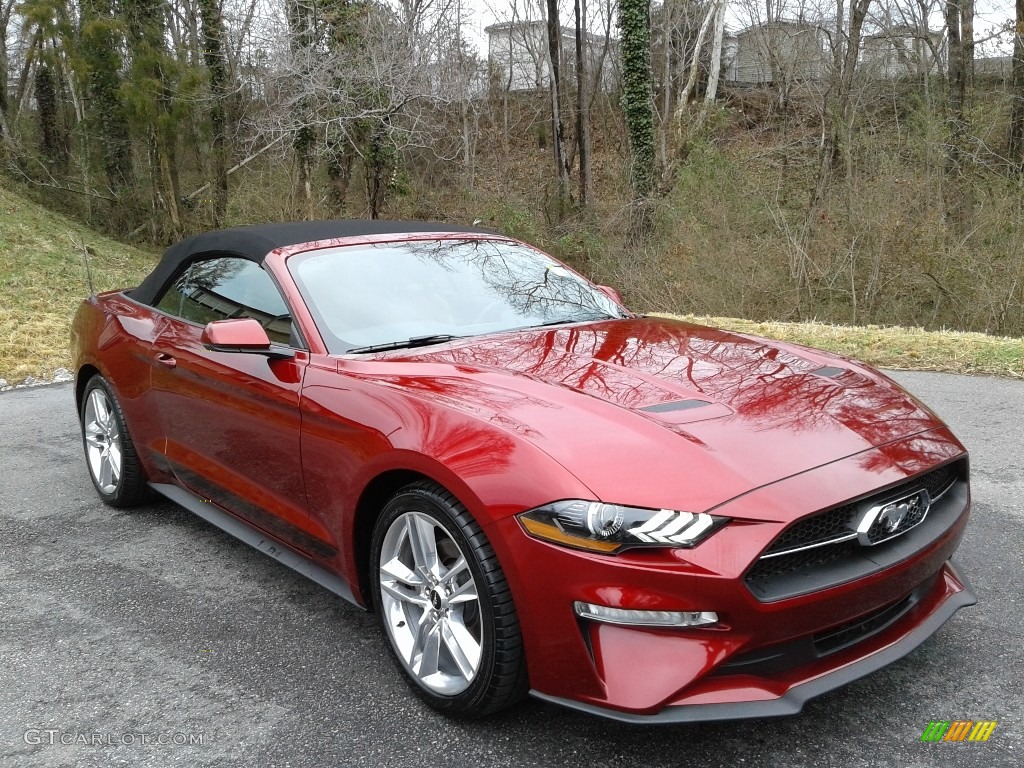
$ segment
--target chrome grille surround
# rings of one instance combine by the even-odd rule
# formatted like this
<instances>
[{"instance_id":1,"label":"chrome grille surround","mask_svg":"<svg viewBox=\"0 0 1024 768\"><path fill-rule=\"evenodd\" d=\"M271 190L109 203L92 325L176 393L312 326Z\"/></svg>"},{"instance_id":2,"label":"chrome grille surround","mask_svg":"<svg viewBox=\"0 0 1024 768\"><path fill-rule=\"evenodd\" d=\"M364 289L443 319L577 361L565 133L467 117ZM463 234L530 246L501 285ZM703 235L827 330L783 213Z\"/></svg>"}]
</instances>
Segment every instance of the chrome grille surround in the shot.
<instances>
[{"instance_id":1,"label":"chrome grille surround","mask_svg":"<svg viewBox=\"0 0 1024 768\"><path fill-rule=\"evenodd\" d=\"M765 588L775 579L808 570L817 570L855 558L868 547L894 539L924 523L928 512L966 475L966 459L961 459L939 467L886 490L800 519L781 532L745 575L745 581L759 599L774 599L765 594ZM883 512L887 509L907 502L918 498L918 504L911 503L891 530L892 515L883 520ZM858 529L864 527L858 541Z\"/></svg>"}]
</instances>

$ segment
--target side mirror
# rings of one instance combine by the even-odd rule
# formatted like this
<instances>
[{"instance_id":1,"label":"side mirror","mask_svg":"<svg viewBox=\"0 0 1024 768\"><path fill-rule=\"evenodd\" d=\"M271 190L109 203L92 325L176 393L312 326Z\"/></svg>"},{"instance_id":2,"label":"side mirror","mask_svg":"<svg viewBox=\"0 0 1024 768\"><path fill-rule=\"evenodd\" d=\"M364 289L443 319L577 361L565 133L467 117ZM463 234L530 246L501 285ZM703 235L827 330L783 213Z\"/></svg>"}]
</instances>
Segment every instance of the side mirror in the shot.
<instances>
[{"instance_id":1,"label":"side mirror","mask_svg":"<svg viewBox=\"0 0 1024 768\"><path fill-rule=\"evenodd\" d=\"M291 353L273 349L266 331L257 320L250 318L238 318L210 322L206 325L201 336L201 342L207 350L231 353L252 353L261 354L271 357L292 357Z\"/></svg>"},{"instance_id":2,"label":"side mirror","mask_svg":"<svg viewBox=\"0 0 1024 768\"><path fill-rule=\"evenodd\" d=\"M620 293L614 288L604 285L598 285L597 288L608 297L618 304L624 306L624 302Z\"/></svg>"}]
</instances>

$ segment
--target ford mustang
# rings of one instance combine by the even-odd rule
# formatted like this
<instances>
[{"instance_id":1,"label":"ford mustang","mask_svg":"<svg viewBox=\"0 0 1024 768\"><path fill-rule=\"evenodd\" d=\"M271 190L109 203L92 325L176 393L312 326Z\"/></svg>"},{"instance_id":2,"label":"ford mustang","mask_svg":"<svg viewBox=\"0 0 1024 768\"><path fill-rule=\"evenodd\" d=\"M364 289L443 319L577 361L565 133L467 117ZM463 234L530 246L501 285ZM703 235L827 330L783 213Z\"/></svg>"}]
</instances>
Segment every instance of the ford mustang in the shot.
<instances>
[{"instance_id":1,"label":"ford mustang","mask_svg":"<svg viewBox=\"0 0 1024 768\"><path fill-rule=\"evenodd\" d=\"M88 472L101 500L117 508L137 504L157 492L379 617L383 635L411 686L428 704L452 716L477 717L499 711L527 695L627 722L679 722L793 714L810 698L877 670L912 651L975 597L951 559L964 533L970 506L967 452L935 414L881 373L847 359L800 346L629 312L614 289L596 285L530 245L498 234L449 224L339 221L262 225L200 234L173 245L138 287L91 296L79 307L72 330L76 399Z\"/></svg>"}]
</instances>

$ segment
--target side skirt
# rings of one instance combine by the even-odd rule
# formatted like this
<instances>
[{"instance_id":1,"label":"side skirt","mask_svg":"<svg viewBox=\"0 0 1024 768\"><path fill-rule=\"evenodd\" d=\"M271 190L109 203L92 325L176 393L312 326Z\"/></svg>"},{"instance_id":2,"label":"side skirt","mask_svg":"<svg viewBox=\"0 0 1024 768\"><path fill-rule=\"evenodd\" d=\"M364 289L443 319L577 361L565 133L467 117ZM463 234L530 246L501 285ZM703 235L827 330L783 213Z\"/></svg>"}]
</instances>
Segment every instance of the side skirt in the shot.
<instances>
[{"instance_id":1,"label":"side skirt","mask_svg":"<svg viewBox=\"0 0 1024 768\"><path fill-rule=\"evenodd\" d=\"M149 483L153 489L170 500L243 542L249 545L353 604L363 608L355 599L351 588L347 582L313 562L303 555L240 519L222 510L214 504L202 500L188 491L176 485L159 483Z\"/></svg>"}]
</instances>

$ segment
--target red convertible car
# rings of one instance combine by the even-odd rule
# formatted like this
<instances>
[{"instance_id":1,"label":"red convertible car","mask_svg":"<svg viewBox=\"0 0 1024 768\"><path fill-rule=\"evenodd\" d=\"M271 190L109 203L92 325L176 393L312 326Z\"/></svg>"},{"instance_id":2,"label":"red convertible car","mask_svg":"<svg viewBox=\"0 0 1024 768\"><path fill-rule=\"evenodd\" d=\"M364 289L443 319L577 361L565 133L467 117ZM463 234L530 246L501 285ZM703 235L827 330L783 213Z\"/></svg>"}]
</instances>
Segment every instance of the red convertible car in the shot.
<instances>
[{"instance_id":1,"label":"red convertible car","mask_svg":"<svg viewBox=\"0 0 1024 768\"><path fill-rule=\"evenodd\" d=\"M89 473L101 499L114 506L131 506L156 491L378 616L393 654L413 687L431 706L453 715L482 717L527 695L627 722L682 722L798 713L806 700L890 664L919 645L975 596L950 559L964 534L970 506L967 453L939 418L882 374L849 360L807 348L629 312L612 289L598 286L531 246L494 233L442 224L345 221L265 225L201 234L174 245L139 287L89 297L73 321L76 394Z\"/></svg>"}]
</instances>

